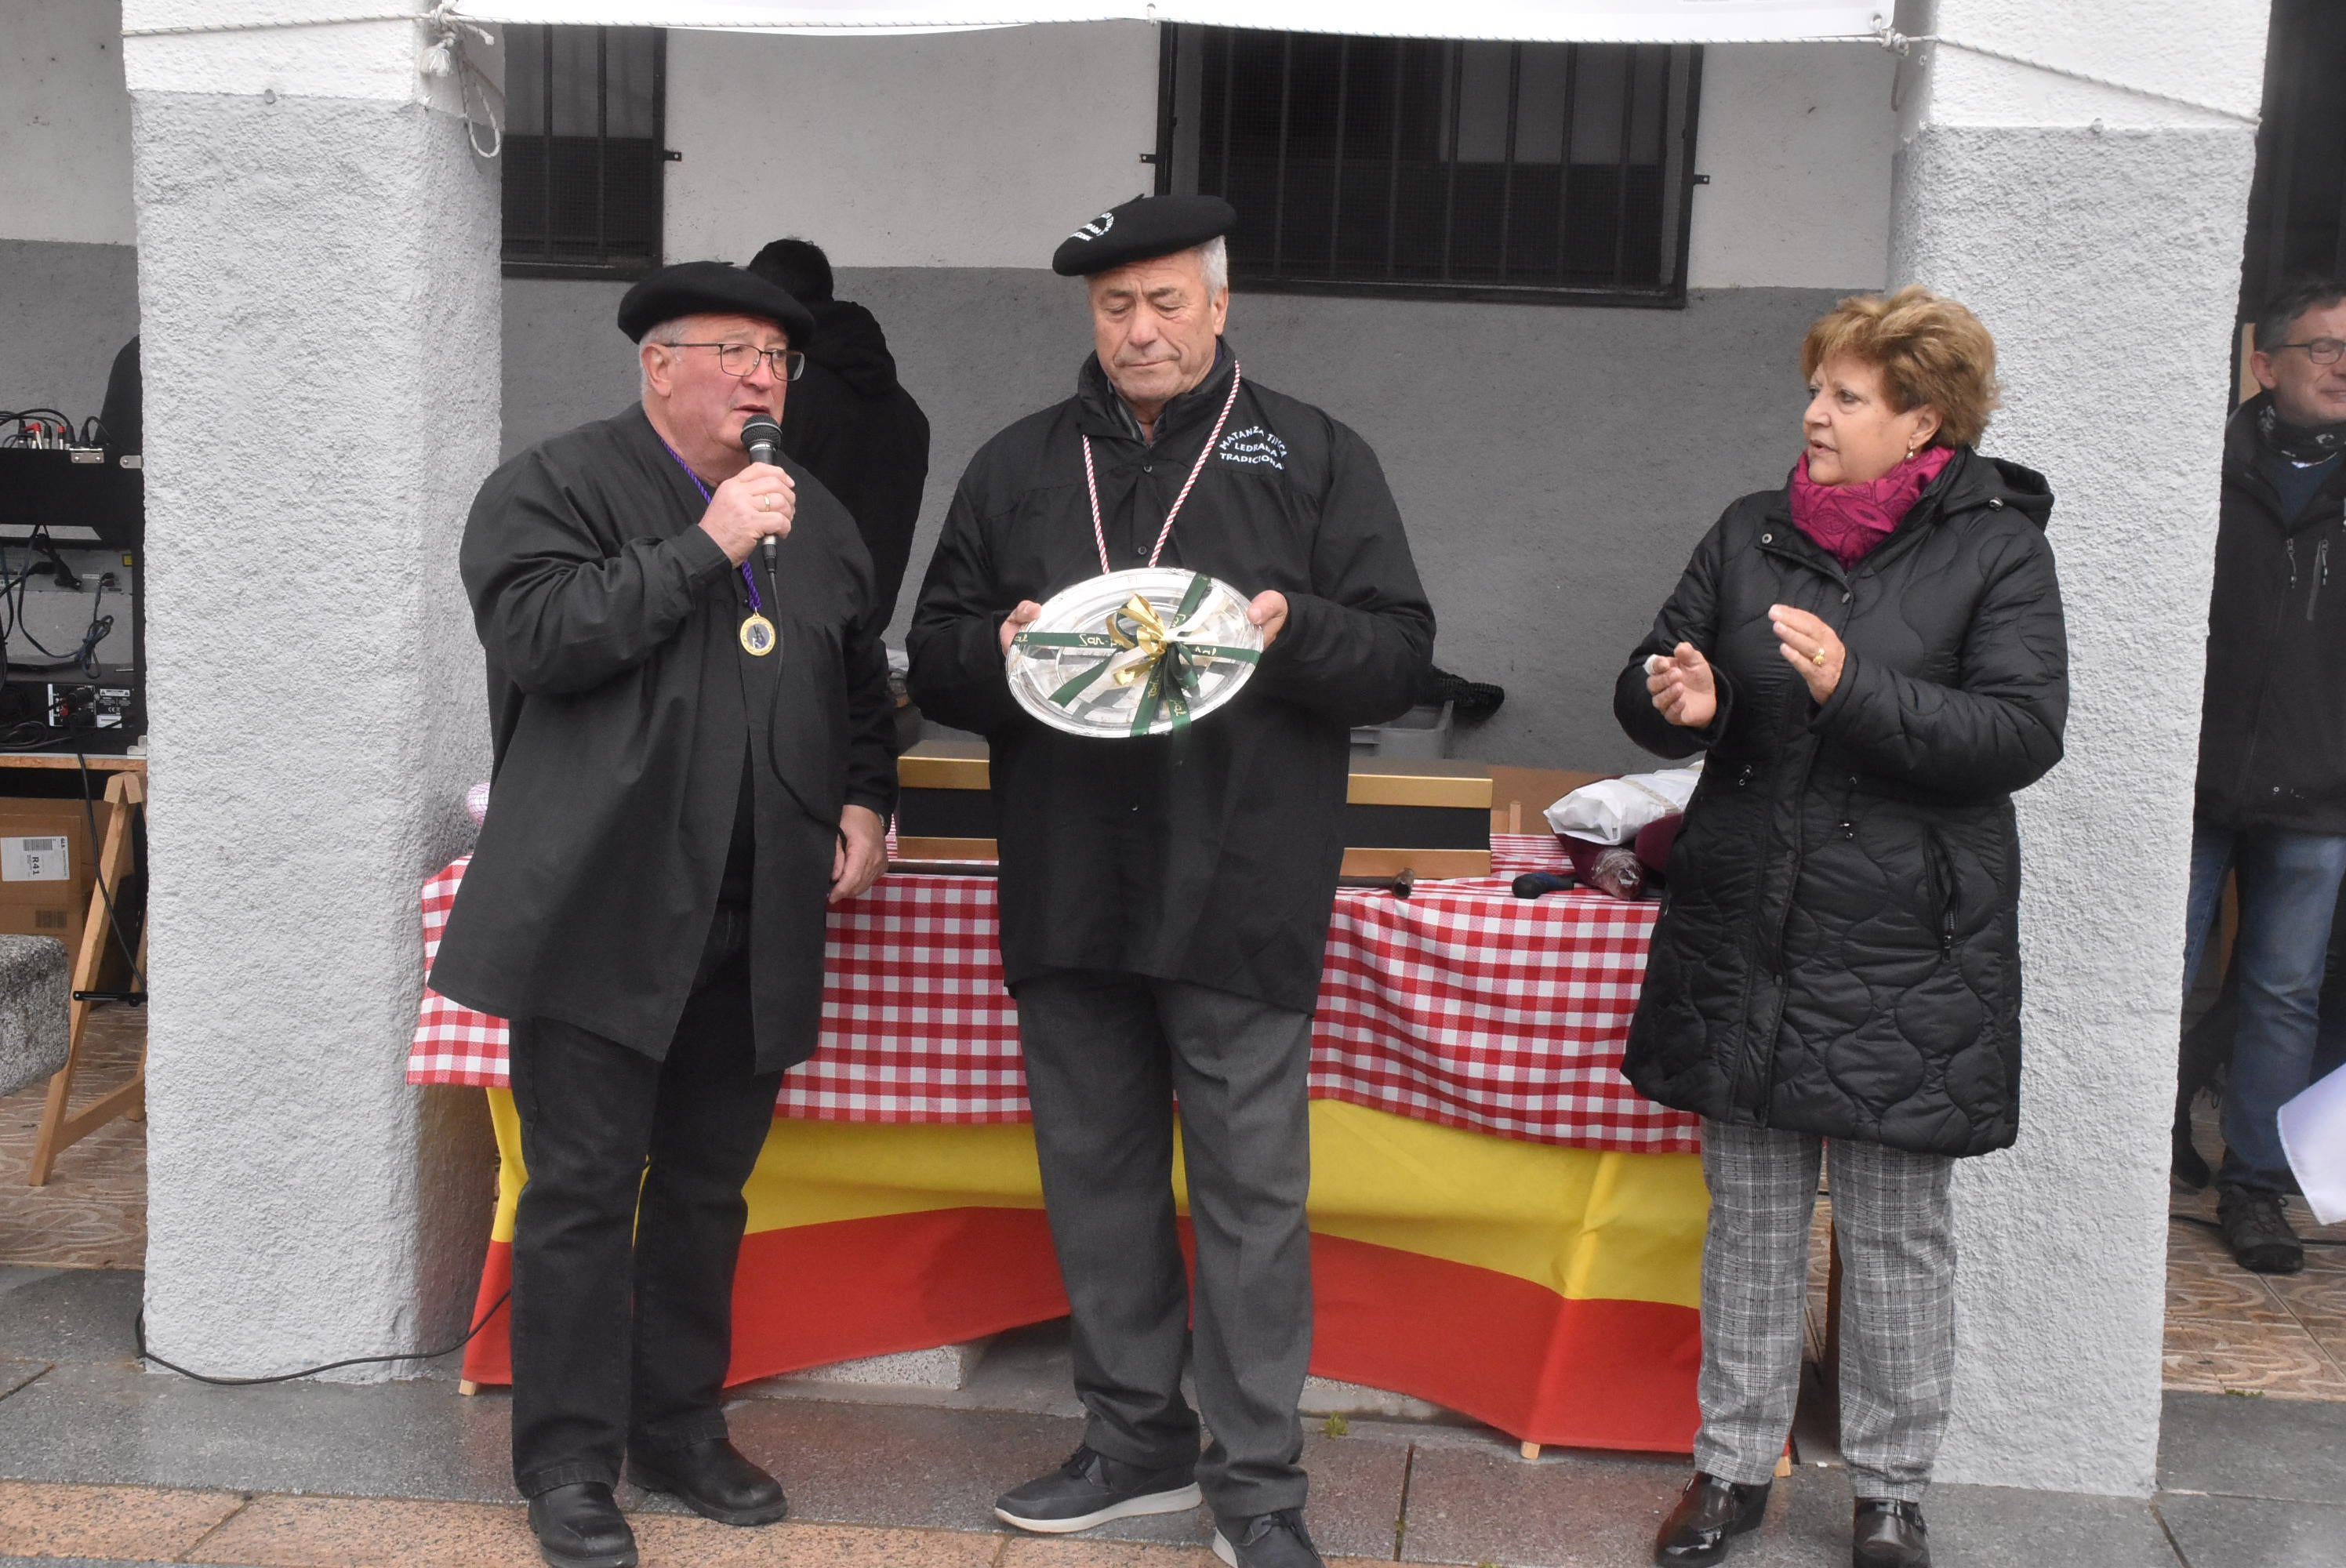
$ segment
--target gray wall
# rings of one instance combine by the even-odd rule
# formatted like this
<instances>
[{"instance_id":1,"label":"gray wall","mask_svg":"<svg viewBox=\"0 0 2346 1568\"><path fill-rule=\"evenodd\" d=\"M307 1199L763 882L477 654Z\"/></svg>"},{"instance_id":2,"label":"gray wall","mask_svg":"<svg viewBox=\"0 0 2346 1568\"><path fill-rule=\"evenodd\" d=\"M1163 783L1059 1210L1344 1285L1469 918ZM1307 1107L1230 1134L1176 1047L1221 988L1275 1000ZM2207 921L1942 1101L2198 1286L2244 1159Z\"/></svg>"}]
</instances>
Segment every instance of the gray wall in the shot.
<instances>
[{"instance_id":1,"label":"gray wall","mask_svg":"<svg viewBox=\"0 0 2346 1568\"><path fill-rule=\"evenodd\" d=\"M0 239L0 408L54 407L77 423L98 412L112 361L120 346L138 331L137 251L129 245Z\"/></svg>"},{"instance_id":2,"label":"gray wall","mask_svg":"<svg viewBox=\"0 0 2346 1568\"><path fill-rule=\"evenodd\" d=\"M1683 312L1240 294L1233 301L1229 338L1262 382L1320 404L1360 431L1380 453L1402 505L1442 626L1435 656L1442 668L1507 687L1506 707L1455 749L1494 762L1614 769L1651 764L1621 737L1609 711L1612 679L1709 523L1734 495L1780 483L1799 447L1798 341L1836 290L1749 289L1698 293ZM905 382L927 410L934 431L929 486L913 575L916 581L960 473L980 443L1019 415L1067 395L1090 337L1079 288L1034 269L842 269L838 293L872 306L887 330ZM615 412L637 396L636 360L611 321L621 288L596 282L508 280L505 285L505 446L509 453L578 422ZM893 630L900 637L915 589L909 581Z\"/></svg>"}]
</instances>

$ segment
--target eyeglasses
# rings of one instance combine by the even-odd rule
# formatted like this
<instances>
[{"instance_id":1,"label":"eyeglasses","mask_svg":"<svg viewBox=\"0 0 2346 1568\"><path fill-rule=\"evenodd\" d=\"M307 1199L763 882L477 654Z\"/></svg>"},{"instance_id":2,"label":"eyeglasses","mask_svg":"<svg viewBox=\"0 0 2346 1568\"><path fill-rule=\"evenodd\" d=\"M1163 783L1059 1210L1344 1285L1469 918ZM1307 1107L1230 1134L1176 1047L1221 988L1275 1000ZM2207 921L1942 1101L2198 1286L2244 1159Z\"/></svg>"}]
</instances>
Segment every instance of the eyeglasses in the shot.
<instances>
[{"instance_id":1,"label":"eyeglasses","mask_svg":"<svg viewBox=\"0 0 2346 1568\"><path fill-rule=\"evenodd\" d=\"M765 361L775 378L783 382L794 382L801 376L805 363L804 352L785 348L761 350L750 344L737 342L678 342L666 345L672 348L707 347L716 349L720 370L738 378L745 378L752 373L760 360Z\"/></svg>"},{"instance_id":2,"label":"eyeglasses","mask_svg":"<svg viewBox=\"0 0 2346 1568\"><path fill-rule=\"evenodd\" d=\"M2334 364L2346 357L2346 341L2335 338L2322 338L2302 342L2273 345L2265 351L2271 353L2293 349L2305 351L2313 364Z\"/></svg>"}]
</instances>

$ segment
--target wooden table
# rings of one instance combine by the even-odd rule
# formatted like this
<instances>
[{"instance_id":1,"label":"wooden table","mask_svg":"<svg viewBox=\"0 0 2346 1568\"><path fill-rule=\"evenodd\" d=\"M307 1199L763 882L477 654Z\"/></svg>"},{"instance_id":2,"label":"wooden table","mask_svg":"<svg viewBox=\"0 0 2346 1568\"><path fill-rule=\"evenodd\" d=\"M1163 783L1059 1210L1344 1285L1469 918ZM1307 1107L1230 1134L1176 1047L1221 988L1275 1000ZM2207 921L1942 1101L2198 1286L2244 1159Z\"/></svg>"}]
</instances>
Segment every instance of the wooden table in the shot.
<instances>
[{"instance_id":1,"label":"wooden table","mask_svg":"<svg viewBox=\"0 0 2346 1568\"><path fill-rule=\"evenodd\" d=\"M103 802L92 802L92 814L104 822L102 845L95 846L96 862L90 904L72 970L66 1064L51 1078L26 1179L29 1186L46 1186L59 1153L118 1117L144 1118L144 1051L138 1074L128 1082L76 1113L67 1107L92 1002L86 997L97 984L114 923L111 915L133 861L134 812L143 816L147 800L147 759L143 757L0 752L0 769L82 769L107 775ZM146 925L142 917L133 963L135 974L143 977L147 958Z\"/></svg>"}]
</instances>

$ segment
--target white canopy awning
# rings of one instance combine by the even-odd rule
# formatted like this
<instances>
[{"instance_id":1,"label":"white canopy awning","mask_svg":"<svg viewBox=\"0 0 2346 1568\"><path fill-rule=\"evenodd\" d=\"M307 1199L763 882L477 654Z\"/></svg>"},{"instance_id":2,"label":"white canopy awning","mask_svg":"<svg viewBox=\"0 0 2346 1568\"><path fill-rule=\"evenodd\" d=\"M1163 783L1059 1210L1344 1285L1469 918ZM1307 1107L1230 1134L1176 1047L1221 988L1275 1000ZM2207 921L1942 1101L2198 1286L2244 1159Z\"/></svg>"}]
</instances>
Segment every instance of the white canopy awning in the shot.
<instances>
[{"instance_id":1,"label":"white canopy awning","mask_svg":"<svg viewBox=\"0 0 2346 1568\"><path fill-rule=\"evenodd\" d=\"M1701 43L1870 39L1889 13L1889 0L458 0L457 15L483 22L626 25L833 34L939 31L1101 20L1139 20L1348 35L1540 41Z\"/></svg>"}]
</instances>

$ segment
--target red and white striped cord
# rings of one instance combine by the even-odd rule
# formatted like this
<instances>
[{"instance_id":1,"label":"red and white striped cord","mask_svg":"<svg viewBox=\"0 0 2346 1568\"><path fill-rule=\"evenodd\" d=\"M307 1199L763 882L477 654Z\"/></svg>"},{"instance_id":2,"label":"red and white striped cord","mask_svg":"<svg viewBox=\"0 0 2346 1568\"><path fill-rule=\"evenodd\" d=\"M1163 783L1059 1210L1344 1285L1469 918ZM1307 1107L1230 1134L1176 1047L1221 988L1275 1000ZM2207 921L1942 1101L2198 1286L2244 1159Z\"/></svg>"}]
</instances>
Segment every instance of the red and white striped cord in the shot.
<instances>
[{"instance_id":1,"label":"red and white striped cord","mask_svg":"<svg viewBox=\"0 0 2346 1568\"><path fill-rule=\"evenodd\" d=\"M1215 449L1234 406L1242 379L1242 368L1233 361L1231 385L1224 405L1181 490L1168 513L1147 564L1155 568L1170 535L1175 520ZM1113 570L1106 543L1091 443L1086 436L1082 439L1087 489L1096 546L1104 575Z\"/></svg>"}]
</instances>

